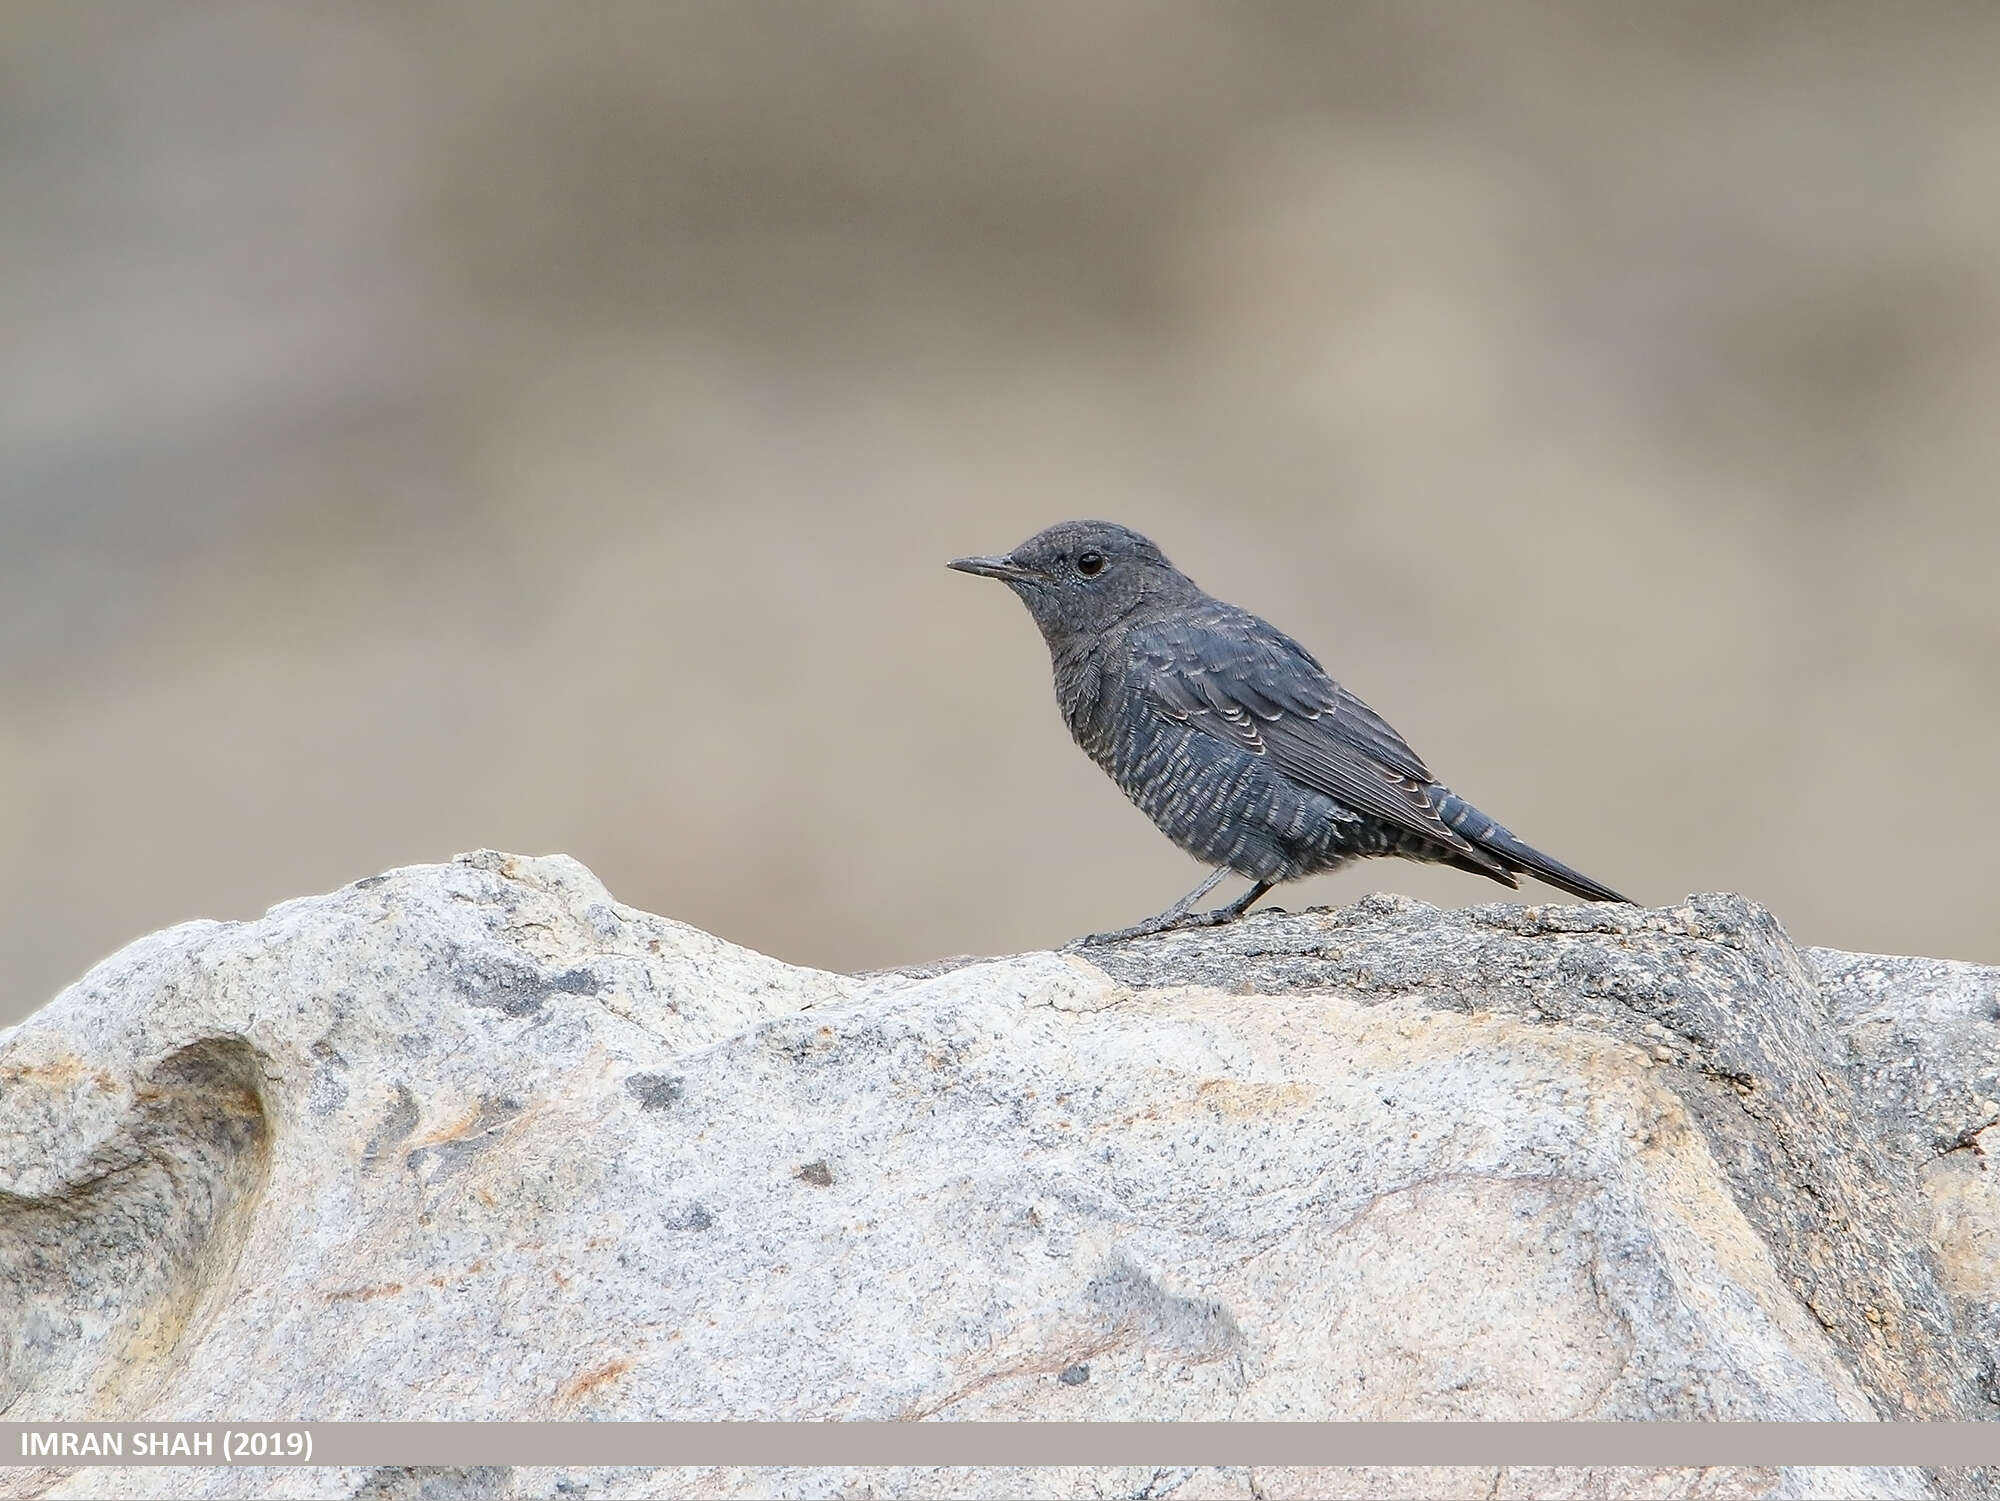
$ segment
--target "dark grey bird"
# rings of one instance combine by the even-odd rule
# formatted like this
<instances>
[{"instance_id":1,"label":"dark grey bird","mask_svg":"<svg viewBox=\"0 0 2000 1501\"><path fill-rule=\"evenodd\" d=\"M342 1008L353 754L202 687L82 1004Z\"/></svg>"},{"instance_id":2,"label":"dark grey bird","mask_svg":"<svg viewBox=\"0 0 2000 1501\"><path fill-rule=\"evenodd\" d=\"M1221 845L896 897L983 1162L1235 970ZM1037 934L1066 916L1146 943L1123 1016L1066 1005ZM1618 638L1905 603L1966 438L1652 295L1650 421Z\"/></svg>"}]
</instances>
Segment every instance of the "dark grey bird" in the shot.
<instances>
[{"instance_id":1,"label":"dark grey bird","mask_svg":"<svg viewBox=\"0 0 2000 1501\"><path fill-rule=\"evenodd\" d=\"M1333 680L1303 646L1259 617L1209 595L1172 565L1152 540L1112 522L1071 521L1045 529L1004 556L956 558L950 568L1003 580L1024 603L1049 645L1059 706L1076 742L1174 843L1216 870L1189 895L1145 923L1080 940L1086 944L1235 920L1277 884L1380 855L1447 864L1516 888L1523 873L1592 902L1627 902L1631 899L1537 851L1439 782L1404 739L1368 706ZM1194 905L1231 871L1253 882L1239 899L1209 912Z\"/></svg>"}]
</instances>

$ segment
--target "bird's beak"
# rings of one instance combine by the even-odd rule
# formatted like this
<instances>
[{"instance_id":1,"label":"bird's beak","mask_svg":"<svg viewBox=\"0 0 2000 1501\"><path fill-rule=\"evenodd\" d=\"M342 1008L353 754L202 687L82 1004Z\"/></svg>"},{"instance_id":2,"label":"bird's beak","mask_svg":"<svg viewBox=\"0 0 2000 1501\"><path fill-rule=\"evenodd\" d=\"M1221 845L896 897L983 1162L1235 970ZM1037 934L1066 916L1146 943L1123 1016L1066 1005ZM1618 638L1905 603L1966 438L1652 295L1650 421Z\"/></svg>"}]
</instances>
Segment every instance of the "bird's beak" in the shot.
<instances>
[{"instance_id":1,"label":"bird's beak","mask_svg":"<svg viewBox=\"0 0 2000 1501\"><path fill-rule=\"evenodd\" d=\"M972 556L951 560L947 566L958 571L1009 581L1032 579L1035 575L1029 570L1021 567L1005 556Z\"/></svg>"}]
</instances>

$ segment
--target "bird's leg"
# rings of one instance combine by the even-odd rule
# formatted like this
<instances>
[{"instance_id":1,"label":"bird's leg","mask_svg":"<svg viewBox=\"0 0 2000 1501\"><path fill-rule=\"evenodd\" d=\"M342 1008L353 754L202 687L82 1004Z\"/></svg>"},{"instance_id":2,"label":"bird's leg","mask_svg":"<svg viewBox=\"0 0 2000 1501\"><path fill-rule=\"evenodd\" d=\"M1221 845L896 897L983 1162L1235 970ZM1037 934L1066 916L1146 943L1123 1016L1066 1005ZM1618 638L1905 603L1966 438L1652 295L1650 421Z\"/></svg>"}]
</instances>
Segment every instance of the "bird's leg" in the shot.
<instances>
[{"instance_id":1,"label":"bird's leg","mask_svg":"<svg viewBox=\"0 0 2000 1501\"><path fill-rule=\"evenodd\" d=\"M1124 929L1088 935L1064 947L1071 949L1109 943L1190 926L1210 926L1232 921L1271 888L1271 883L1261 881L1236 902L1211 912L1192 914L1193 906L1230 873L1226 866L1215 870L1192 891L1167 909L1153 917Z\"/></svg>"},{"instance_id":2,"label":"bird's leg","mask_svg":"<svg viewBox=\"0 0 2000 1501\"><path fill-rule=\"evenodd\" d=\"M1225 865L1214 870L1195 888L1163 913L1162 917L1177 918L1188 911L1230 873Z\"/></svg>"},{"instance_id":3,"label":"bird's leg","mask_svg":"<svg viewBox=\"0 0 2000 1501\"><path fill-rule=\"evenodd\" d=\"M1190 925L1219 926L1235 921L1246 913L1248 909L1272 889L1275 883L1259 880L1235 901L1224 906L1202 914Z\"/></svg>"}]
</instances>

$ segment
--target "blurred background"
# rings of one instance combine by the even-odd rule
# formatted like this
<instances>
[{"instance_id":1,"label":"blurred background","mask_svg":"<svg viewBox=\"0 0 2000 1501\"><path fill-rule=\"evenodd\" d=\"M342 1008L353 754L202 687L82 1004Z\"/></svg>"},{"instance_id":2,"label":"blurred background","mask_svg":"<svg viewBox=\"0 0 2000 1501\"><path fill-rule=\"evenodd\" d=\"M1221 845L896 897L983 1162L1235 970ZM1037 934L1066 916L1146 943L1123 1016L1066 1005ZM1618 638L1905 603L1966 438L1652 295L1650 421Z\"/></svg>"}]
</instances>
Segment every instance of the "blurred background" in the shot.
<instances>
[{"instance_id":1,"label":"blurred background","mask_svg":"<svg viewBox=\"0 0 2000 1501\"><path fill-rule=\"evenodd\" d=\"M127 939L190 916L237 917L389 867L481 846L576 855L620 897L795 961L844 969L1048 944L1155 912L1199 876L1066 739L1038 635L1004 588L942 567L1079 514L1136 525L1203 584L1297 634L1469 797L1560 858L1654 903L1729 888L1771 905L1801 942L2000 961L2000 590L2000 7L1989 5L959 4L8 5L0 18L0 1020L24 1013ZM1292 908L1388 888L1455 905L1504 895L1470 876L1379 861L1278 894Z\"/></svg>"}]
</instances>

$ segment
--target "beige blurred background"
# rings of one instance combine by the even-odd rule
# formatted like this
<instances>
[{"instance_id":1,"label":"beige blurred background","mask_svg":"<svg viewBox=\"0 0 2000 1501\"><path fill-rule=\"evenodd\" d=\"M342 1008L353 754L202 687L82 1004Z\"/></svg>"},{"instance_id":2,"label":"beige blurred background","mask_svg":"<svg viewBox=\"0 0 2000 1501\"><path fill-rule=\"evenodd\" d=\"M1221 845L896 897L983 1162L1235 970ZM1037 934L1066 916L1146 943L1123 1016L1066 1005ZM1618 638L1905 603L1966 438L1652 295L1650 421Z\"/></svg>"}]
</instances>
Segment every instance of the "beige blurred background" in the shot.
<instances>
[{"instance_id":1,"label":"beige blurred background","mask_svg":"<svg viewBox=\"0 0 2000 1501\"><path fill-rule=\"evenodd\" d=\"M624 898L796 961L846 968L1047 944L1156 911L1198 875L1067 741L1032 624L1002 588L941 566L1081 514L1149 531L1195 578L1296 633L1470 797L1561 858L1655 903L1718 887L1751 893L1809 942L2000 961L2000 611L2000 6L1966 5L843 4L7 6L0 14L0 953L0 1018L21 1014L127 939L190 916L236 917L388 867L480 846L574 853ZM1378 862L1280 894L1294 908L1388 888L1451 904L1503 895L1469 876Z\"/></svg>"}]
</instances>

